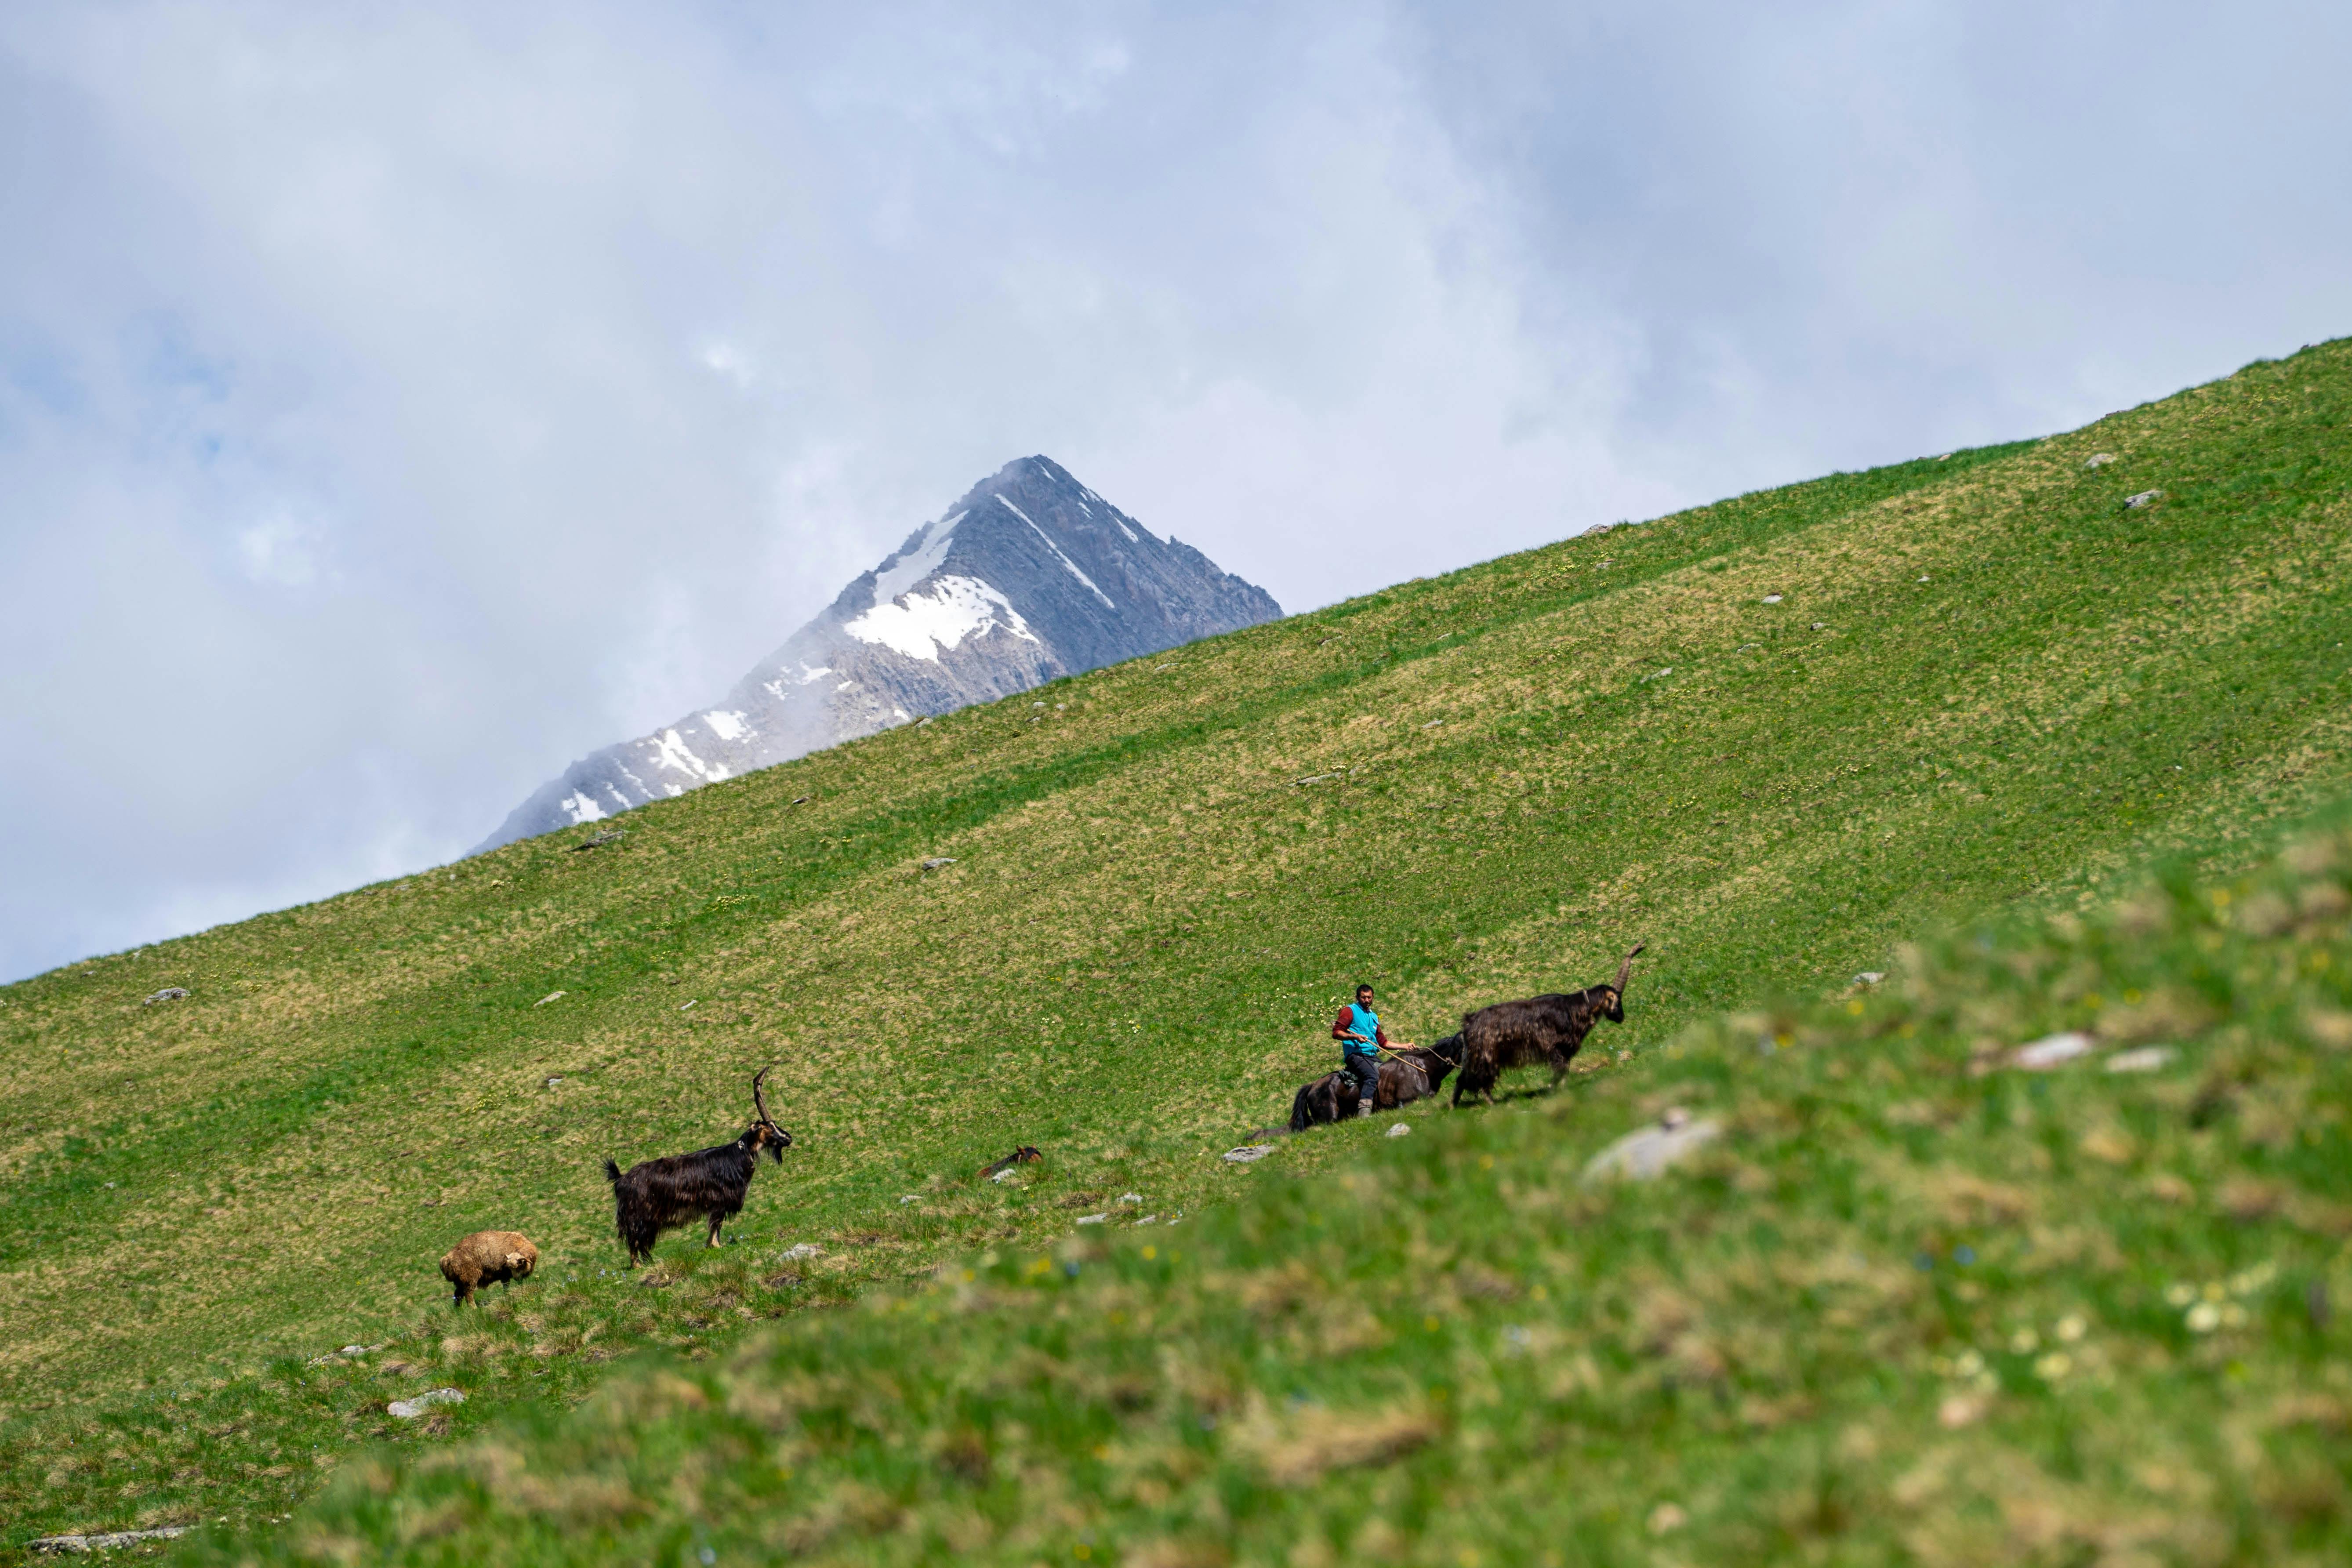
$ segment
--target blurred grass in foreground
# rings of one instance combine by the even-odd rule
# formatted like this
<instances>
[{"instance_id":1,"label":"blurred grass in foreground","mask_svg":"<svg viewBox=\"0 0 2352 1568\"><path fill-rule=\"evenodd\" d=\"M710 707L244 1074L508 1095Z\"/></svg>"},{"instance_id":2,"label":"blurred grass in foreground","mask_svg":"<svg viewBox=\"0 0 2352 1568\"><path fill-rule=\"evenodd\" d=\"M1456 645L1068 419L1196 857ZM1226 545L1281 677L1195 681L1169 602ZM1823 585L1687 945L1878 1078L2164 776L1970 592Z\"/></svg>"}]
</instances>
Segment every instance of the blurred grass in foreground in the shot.
<instances>
[{"instance_id":1,"label":"blurred grass in foreground","mask_svg":"<svg viewBox=\"0 0 2352 1568\"><path fill-rule=\"evenodd\" d=\"M2352 1391L2341 1305L2352 1302L2352 837L2337 829L2300 841L2279 866L2226 886L2154 885L2118 907L1906 954L1898 975L1849 999L1716 1019L1529 1113L1408 1115L1409 1139L1354 1126L1313 1136L1354 1146L1343 1173L1289 1180L1275 1154L1237 1205L1055 1246L988 1252L932 1287L796 1316L719 1363L677 1363L621 1376L577 1410L521 1418L447 1450L357 1464L292 1530L210 1547L210 1559L510 1563L747 1561L1647 1563L1658 1548L1687 1561L2338 1562L2352 1542L2346 1470ZM1721 1122L1723 1136L1653 1184L1586 1184L1579 1174L1603 1143L1671 1107ZM2011 1066L2017 1046L2070 1029L2096 1042L2090 1054L2043 1073ZM677 1288L723 1311L730 1285L698 1274ZM530 1354L521 1339L480 1336L481 1363ZM560 1333L558 1307L512 1322Z\"/></svg>"}]
</instances>

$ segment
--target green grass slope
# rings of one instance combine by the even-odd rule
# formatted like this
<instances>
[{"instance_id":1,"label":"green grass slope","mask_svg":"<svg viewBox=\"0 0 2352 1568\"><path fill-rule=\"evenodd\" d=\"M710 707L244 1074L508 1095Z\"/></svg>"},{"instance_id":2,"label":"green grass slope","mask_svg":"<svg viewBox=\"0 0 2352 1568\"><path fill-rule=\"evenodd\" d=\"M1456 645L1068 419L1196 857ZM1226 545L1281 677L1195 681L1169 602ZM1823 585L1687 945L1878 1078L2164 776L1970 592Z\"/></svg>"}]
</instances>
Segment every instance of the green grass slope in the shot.
<instances>
[{"instance_id":1,"label":"green grass slope","mask_svg":"<svg viewBox=\"0 0 2352 1568\"><path fill-rule=\"evenodd\" d=\"M392 1432L382 1402L446 1366L489 1365L457 1426L575 1394L608 1354L641 1343L708 1353L751 1320L845 1296L964 1250L1055 1238L1126 1192L1190 1216L1263 1179L1210 1158L1328 1065L1327 1009L1359 975L1380 984L1396 1034L1426 1038L1468 1005L1603 977L1626 942L1649 941L1626 1025L1597 1044L1640 1053L1726 1006L1838 985L1907 936L2017 902L2083 904L2153 853L2189 848L2226 866L2344 784L2352 348L2335 343L2053 439L1793 486L1493 563L865 742L633 815L619 843L582 854L562 835L310 907L70 968L0 991L0 1504L20 1531L282 1511L352 1443ZM695 1147L740 1129L749 1072L770 1060L795 1149L759 1178L739 1238L670 1291L620 1281L600 1163ZM413 1329L443 1293L432 1262L454 1237L486 1225L529 1231L546 1261L516 1302L602 1301L592 1318L529 1325L501 1308L478 1332L526 1336L524 1359ZM969 1172L1019 1142L1052 1157L1018 1188L976 1187ZM1356 1145L1329 1136L1286 1144L1280 1163L1337 1180ZM338 1345L397 1340L404 1363L301 1364ZM779 1268L782 1243L827 1245L817 1265ZM163 984L190 986L189 1001L140 1007Z\"/></svg>"},{"instance_id":2,"label":"green grass slope","mask_svg":"<svg viewBox=\"0 0 2352 1568\"><path fill-rule=\"evenodd\" d=\"M1248 1202L1048 1249L993 1248L931 1288L796 1318L723 1361L629 1374L572 1412L544 1414L396 1467L360 1465L292 1528L209 1546L197 1560L496 1563L727 1562L1533 1564L1763 1562L2323 1563L2352 1552L2352 1336L2339 1314L2352 1296L2352 834L2303 842L2280 868L2231 885L2153 887L2121 909L1907 958L1904 981L1848 1001L1696 1024L1644 1060L1530 1114L1408 1113L1402 1144L1352 1128L1355 1161L1336 1178L1259 1181ZM1722 1131L1680 1168L1643 1187L1588 1180L1588 1162L1612 1140L1674 1108ZM2067 1029L2097 1040L2090 1055L2039 1074L2011 1065L2018 1044Z\"/></svg>"}]
</instances>

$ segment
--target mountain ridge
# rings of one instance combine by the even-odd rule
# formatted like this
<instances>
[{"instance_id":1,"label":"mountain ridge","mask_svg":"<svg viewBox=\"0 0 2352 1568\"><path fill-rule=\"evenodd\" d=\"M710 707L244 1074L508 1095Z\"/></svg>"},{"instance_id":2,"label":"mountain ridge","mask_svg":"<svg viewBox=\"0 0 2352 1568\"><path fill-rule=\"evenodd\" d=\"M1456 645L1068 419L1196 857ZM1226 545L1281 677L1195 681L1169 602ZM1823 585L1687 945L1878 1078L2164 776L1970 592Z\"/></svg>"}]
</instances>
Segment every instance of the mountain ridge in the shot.
<instances>
[{"instance_id":1,"label":"mountain ridge","mask_svg":"<svg viewBox=\"0 0 2352 1568\"><path fill-rule=\"evenodd\" d=\"M758 663L719 700L645 734L591 752L532 794L473 852L591 822L883 730L1018 693L1051 680L1279 617L1273 597L1171 535L1163 539L1043 455L1006 463L846 585L829 605Z\"/></svg>"}]
</instances>

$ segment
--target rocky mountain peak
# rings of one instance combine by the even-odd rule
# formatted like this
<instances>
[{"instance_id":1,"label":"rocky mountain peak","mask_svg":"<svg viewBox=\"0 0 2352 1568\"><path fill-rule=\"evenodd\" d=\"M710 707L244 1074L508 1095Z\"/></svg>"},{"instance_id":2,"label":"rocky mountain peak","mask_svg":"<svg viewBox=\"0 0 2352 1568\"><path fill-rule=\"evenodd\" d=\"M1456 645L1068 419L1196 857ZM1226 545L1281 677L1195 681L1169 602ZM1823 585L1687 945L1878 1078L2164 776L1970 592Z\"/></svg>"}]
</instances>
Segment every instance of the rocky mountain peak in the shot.
<instances>
[{"instance_id":1,"label":"rocky mountain peak","mask_svg":"<svg viewBox=\"0 0 2352 1568\"><path fill-rule=\"evenodd\" d=\"M1038 455L1010 462L919 529L751 671L717 704L580 760L526 800L478 849L593 820L870 732L1026 689L1045 681L1274 618L1282 613L1272 597L1172 537L1162 538L1103 499L1051 459Z\"/></svg>"}]
</instances>

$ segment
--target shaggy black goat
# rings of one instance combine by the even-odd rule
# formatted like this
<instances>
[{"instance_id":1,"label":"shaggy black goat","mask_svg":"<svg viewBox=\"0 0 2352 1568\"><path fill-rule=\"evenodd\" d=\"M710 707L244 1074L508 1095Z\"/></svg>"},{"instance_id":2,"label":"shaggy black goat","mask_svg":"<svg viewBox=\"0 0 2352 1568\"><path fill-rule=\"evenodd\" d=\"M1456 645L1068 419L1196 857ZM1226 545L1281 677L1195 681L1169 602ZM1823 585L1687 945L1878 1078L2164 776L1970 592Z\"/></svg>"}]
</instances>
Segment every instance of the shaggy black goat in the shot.
<instances>
[{"instance_id":1,"label":"shaggy black goat","mask_svg":"<svg viewBox=\"0 0 2352 1568\"><path fill-rule=\"evenodd\" d=\"M629 1250L631 1265L649 1260L660 1233L681 1226L699 1215L709 1219L709 1247L718 1247L722 1223L741 1212L761 1152L765 1151L781 1165L782 1149L792 1144L792 1134L774 1124L764 1105L761 1084L772 1068L756 1074L751 1089L757 1121L735 1142L684 1154L642 1162L625 1173L609 1158L604 1168L614 1193L618 1236Z\"/></svg>"},{"instance_id":2,"label":"shaggy black goat","mask_svg":"<svg viewBox=\"0 0 2352 1568\"><path fill-rule=\"evenodd\" d=\"M1644 950L1639 943L1625 956L1613 984L1592 986L1575 994L1545 995L1492 1005L1465 1016L1462 1032L1461 1071L1451 1102L1457 1107L1466 1093L1493 1104L1493 1089L1503 1070L1547 1060L1553 1068L1552 1084L1556 1087L1591 1026L1602 1017L1620 1024L1623 1021L1622 1000L1633 957Z\"/></svg>"}]
</instances>

